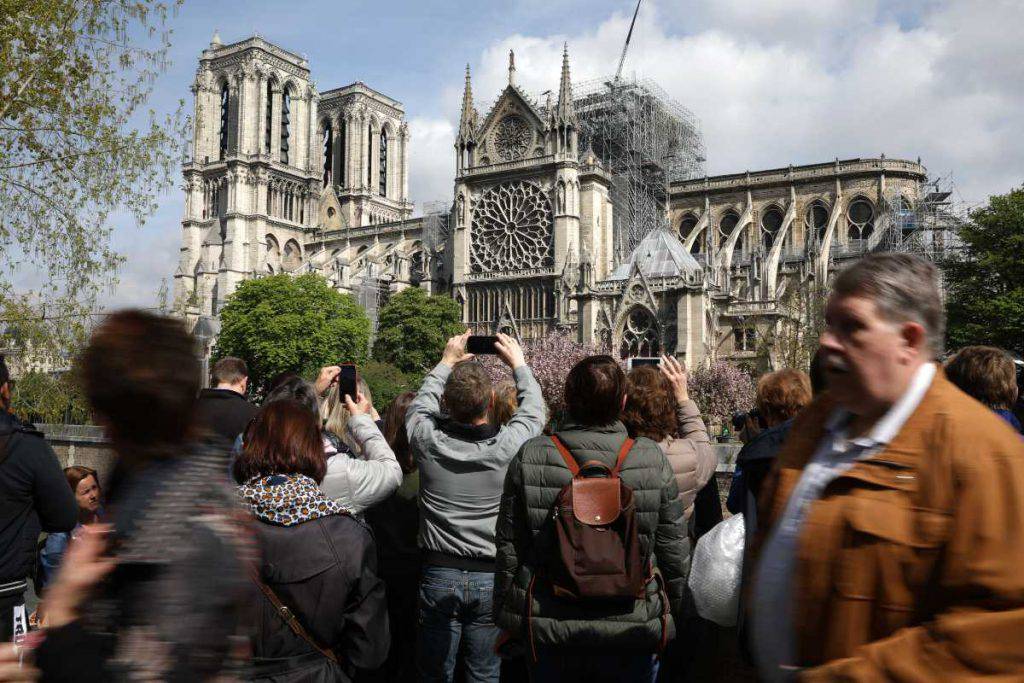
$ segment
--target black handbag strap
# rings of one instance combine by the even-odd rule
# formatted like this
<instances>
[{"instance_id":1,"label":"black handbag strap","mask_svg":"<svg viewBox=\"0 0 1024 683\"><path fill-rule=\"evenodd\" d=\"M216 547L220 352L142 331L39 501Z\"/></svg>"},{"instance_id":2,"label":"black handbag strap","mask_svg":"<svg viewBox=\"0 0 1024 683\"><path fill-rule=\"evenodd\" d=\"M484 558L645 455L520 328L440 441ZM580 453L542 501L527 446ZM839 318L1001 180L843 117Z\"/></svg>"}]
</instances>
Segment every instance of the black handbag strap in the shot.
<instances>
[{"instance_id":1,"label":"black handbag strap","mask_svg":"<svg viewBox=\"0 0 1024 683\"><path fill-rule=\"evenodd\" d=\"M275 609L278 614L296 635L303 639L325 657L336 664L340 664L338 657L334 652L321 646L304 628L296 616L277 596L271 588L262 581L253 573L252 578Z\"/></svg>"}]
</instances>

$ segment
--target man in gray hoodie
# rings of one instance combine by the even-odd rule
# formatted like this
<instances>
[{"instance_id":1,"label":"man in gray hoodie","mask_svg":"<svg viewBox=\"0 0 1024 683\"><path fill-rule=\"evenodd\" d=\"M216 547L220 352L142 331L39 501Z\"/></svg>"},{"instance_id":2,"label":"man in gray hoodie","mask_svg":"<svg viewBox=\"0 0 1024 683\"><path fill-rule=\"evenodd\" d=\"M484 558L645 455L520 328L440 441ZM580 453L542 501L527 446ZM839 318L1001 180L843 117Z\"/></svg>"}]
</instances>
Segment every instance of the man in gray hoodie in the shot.
<instances>
[{"instance_id":1,"label":"man in gray hoodie","mask_svg":"<svg viewBox=\"0 0 1024 683\"><path fill-rule=\"evenodd\" d=\"M497 354L512 370L517 387L519 408L512 420L499 428L488 419L494 397L490 380L481 365L465 350L470 331L448 340L441 362L429 373L407 412L406 423L409 442L420 472L420 521L419 544L424 556L419 595L420 608L417 662L421 681L452 681L460 642L464 643L467 682L499 681L500 661L494 650L498 632L491 617L495 561L495 528L507 466L524 442L541 433L546 412L540 388L524 359L519 343L508 335L498 335ZM443 394L448 414L441 414L440 400Z\"/></svg>"}]
</instances>

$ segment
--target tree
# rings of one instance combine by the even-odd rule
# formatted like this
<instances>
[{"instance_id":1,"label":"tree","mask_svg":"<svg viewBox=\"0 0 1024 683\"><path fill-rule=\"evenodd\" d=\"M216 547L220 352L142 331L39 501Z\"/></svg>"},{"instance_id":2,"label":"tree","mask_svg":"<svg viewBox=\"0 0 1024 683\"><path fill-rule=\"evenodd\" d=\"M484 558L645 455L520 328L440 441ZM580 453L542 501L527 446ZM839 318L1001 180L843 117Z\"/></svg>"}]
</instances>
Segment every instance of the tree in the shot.
<instances>
[{"instance_id":1,"label":"tree","mask_svg":"<svg viewBox=\"0 0 1024 683\"><path fill-rule=\"evenodd\" d=\"M422 375L417 373L404 373L393 365L371 360L357 368L361 376L365 379L373 397L373 402L378 411L382 414L398 395L407 391L417 391L422 381Z\"/></svg>"},{"instance_id":2,"label":"tree","mask_svg":"<svg viewBox=\"0 0 1024 683\"><path fill-rule=\"evenodd\" d=\"M708 366L691 369L689 377L689 394L705 417L720 424L726 424L734 413L749 411L753 406L755 394L755 386L750 375L734 365L724 361L715 361Z\"/></svg>"},{"instance_id":3,"label":"tree","mask_svg":"<svg viewBox=\"0 0 1024 683\"><path fill-rule=\"evenodd\" d=\"M403 372L412 373L422 373L427 371L440 360L447 338L466 330L461 318L461 309L457 302L446 296L430 296L422 288L410 287L391 297L390 301L380 310L378 328L373 355L376 360L393 364Z\"/></svg>"},{"instance_id":4,"label":"tree","mask_svg":"<svg viewBox=\"0 0 1024 683\"><path fill-rule=\"evenodd\" d=\"M182 101L175 112L163 118L144 110L156 76L166 70L170 31L166 29L167 16L181 0L0 0L0 197L0 296L9 292L12 271L19 262L30 262L37 267L41 290L54 304L73 309L89 305L98 290L111 279L121 258L111 249L108 217L113 210L126 213L141 225L155 210L157 197L174 186L181 147L187 137Z\"/></svg>"},{"instance_id":5,"label":"tree","mask_svg":"<svg viewBox=\"0 0 1024 683\"><path fill-rule=\"evenodd\" d=\"M790 285L779 301L779 310L783 315L759 332L757 343L758 356L764 360L764 366L770 369L792 368L809 371L811 361L818 348L821 335L824 329L824 312L827 296L825 288L812 279L795 276L789 280Z\"/></svg>"},{"instance_id":6,"label":"tree","mask_svg":"<svg viewBox=\"0 0 1024 683\"><path fill-rule=\"evenodd\" d=\"M540 338L523 342L523 349L526 362L533 372L541 388L548 410L548 416L558 419L564 410L565 404L564 390L566 377L570 369L583 358L599 353L595 345L579 343L574 336L562 331L554 331ZM508 367L495 356L483 356L481 360L493 382L511 378Z\"/></svg>"},{"instance_id":7,"label":"tree","mask_svg":"<svg viewBox=\"0 0 1024 683\"><path fill-rule=\"evenodd\" d=\"M1006 194L991 197L988 205L972 212L969 220L959 231L965 248L942 263L946 289L947 345L950 350L969 345L982 344L998 346L1024 356L1024 258L1024 186Z\"/></svg>"},{"instance_id":8,"label":"tree","mask_svg":"<svg viewBox=\"0 0 1024 683\"><path fill-rule=\"evenodd\" d=\"M90 411L87 402L78 382L72 372L49 373L33 370L26 373L15 382L11 405L12 412L22 418L37 423L91 424Z\"/></svg>"},{"instance_id":9,"label":"tree","mask_svg":"<svg viewBox=\"0 0 1024 683\"><path fill-rule=\"evenodd\" d=\"M220 314L221 328L213 354L215 360L227 356L243 358L249 366L250 381L258 395L264 393L269 381L281 371L294 371L313 379L321 366L346 362L363 363L366 358L371 322L352 296L336 292L321 275L311 273L297 277L281 274L244 281L228 298Z\"/></svg>"}]
</instances>

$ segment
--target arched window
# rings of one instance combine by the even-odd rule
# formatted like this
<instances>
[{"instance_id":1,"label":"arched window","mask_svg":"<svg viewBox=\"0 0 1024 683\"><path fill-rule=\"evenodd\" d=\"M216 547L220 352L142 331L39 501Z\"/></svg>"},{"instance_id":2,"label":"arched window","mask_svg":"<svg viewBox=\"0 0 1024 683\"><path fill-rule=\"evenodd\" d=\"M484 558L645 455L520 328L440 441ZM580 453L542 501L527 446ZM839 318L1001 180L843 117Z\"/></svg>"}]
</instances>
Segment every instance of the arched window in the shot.
<instances>
[{"instance_id":1,"label":"arched window","mask_svg":"<svg viewBox=\"0 0 1024 683\"><path fill-rule=\"evenodd\" d=\"M291 87L287 85L282 94L281 119L280 136L280 162L283 164L289 164L290 113L291 99Z\"/></svg>"},{"instance_id":2,"label":"arched window","mask_svg":"<svg viewBox=\"0 0 1024 683\"><path fill-rule=\"evenodd\" d=\"M373 128L370 124L367 129L368 136L367 139L367 152L366 156L367 164L367 170L366 183L367 187L372 187L373 178L372 175L372 138Z\"/></svg>"},{"instance_id":3,"label":"arched window","mask_svg":"<svg viewBox=\"0 0 1024 683\"><path fill-rule=\"evenodd\" d=\"M324 161L323 166L323 186L326 187L331 183L333 171L333 130L330 122L326 122L324 127L323 150Z\"/></svg>"},{"instance_id":4,"label":"arched window","mask_svg":"<svg viewBox=\"0 0 1024 683\"><path fill-rule=\"evenodd\" d=\"M424 264L424 256L423 251L414 251L410 258L410 279L413 285L417 285L425 278Z\"/></svg>"},{"instance_id":5,"label":"arched window","mask_svg":"<svg viewBox=\"0 0 1024 683\"><path fill-rule=\"evenodd\" d=\"M282 257L282 264L285 270L290 271L296 270L301 264L301 250L298 244L295 240L289 240L285 245Z\"/></svg>"},{"instance_id":6,"label":"arched window","mask_svg":"<svg viewBox=\"0 0 1024 683\"><path fill-rule=\"evenodd\" d=\"M339 138L338 146L339 148L338 161L339 171L338 169L337 185L346 186L347 170L346 138L347 126L346 121L342 119L339 124L338 134Z\"/></svg>"},{"instance_id":7,"label":"arched window","mask_svg":"<svg viewBox=\"0 0 1024 683\"><path fill-rule=\"evenodd\" d=\"M226 155L228 147L229 114L230 104L230 96L229 87L226 82L221 89L220 120L219 143L219 150L220 158L223 159Z\"/></svg>"},{"instance_id":8,"label":"arched window","mask_svg":"<svg viewBox=\"0 0 1024 683\"><path fill-rule=\"evenodd\" d=\"M773 245L778 232L782 225L784 220L784 214L780 208L773 206L764 212L761 221L761 241L765 251L770 251Z\"/></svg>"},{"instance_id":9,"label":"arched window","mask_svg":"<svg viewBox=\"0 0 1024 683\"><path fill-rule=\"evenodd\" d=\"M735 212L731 211L723 216L719 224L719 247L724 246L736 225L739 221L739 216ZM742 235L736 246L736 251L743 251Z\"/></svg>"},{"instance_id":10,"label":"arched window","mask_svg":"<svg viewBox=\"0 0 1024 683\"><path fill-rule=\"evenodd\" d=\"M805 218L805 225L808 244L812 240L816 240L819 244L823 242L827 231L829 218L829 208L820 202L816 202L808 208Z\"/></svg>"},{"instance_id":11,"label":"arched window","mask_svg":"<svg viewBox=\"0 0 1024 683\"><path fill-rule=\"evenodd\" d=\"M681 240L685 241L696 226L698 221L697 217L692 214L686 214L680 222L678 231ZM702 242L699 238L694 240L690 250L692 254L697 254L701 252L702 246Z\"/></svg>"},{"instance_id":12,"label":"arched window","mask_svg":"<svg viewBox=\"0 0 1024 683\"><path fill-rule=\"evenodd\" d=\"M278 241L273 236L269 234L265 236L266 246L266 263L269 273L279 272L281 264L281 253Z\"/></svg>"},{"instance_id":13,"label":"arched window","mask_svg":"<svg viewBox=\"0 0 1024 683\"><path fill-rule=\"evenodd\" d=\"M265 140L264 149L267 154L270 154L272 146L272 127L273 123L272 119L273 111L273 85L268 81L266 91L265 118Z\"/></svg>"},{"instance_id":14,"label":"arched window","mask_svg":"<svg viewBox=\"0 0 1024 683\"><path fill-rule=\"evenodd\" d=\"M652 357L661 355L661 349L657 325L654 317L649 310L638 306L629 312L624 325L620 347L620 355L623 359L631 357Z\"/></svg>"},{"instance_id":15,"label":"arched window","mask_svg":"<svg viewBox=\"0 0 1024 683\"><path fill-rule=\"evenodd\" d=\"M868 200L863 198L858 198L851 202L848 212L848 237L850 241L859 240L865 240L869 238L873 232L874 228L874 208Z\"/></svg>"},{"instance_id":16,"label":"arched window","mask_svg":"<svg viewBox=\"0 0 1024 683\"><path fill-rule=\"evenodd\" d=\"M387 194L388 135L386 130L382 129L379 142L379 194L385 198Z\"/></svg>"}]
</instances>

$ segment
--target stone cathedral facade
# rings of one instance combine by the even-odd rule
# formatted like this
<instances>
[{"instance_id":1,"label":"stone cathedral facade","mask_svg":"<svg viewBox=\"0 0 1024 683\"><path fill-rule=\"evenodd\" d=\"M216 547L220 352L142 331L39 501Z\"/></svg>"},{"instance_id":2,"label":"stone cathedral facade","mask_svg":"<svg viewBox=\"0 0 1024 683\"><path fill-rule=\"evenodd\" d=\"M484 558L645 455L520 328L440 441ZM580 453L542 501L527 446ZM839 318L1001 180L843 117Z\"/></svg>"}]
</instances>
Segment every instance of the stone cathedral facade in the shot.
<instances>
[{"instance_id":1,"label":"stone cathedral facade","mask_svg":"<svg viewBox=\"0 0 1024 683\"><path fill-rule=\"evenodd\" d=\"M215 337L219 307L242 280L274 273L321 272L338 290L355 294L373 315L389 294L413 285L451 296L462 305L464 322L480 334L506 329L527 340L561 329L623 357L674 353L694 365L716 357L770 366L774 359L757 342L784 325L800 326L800 319L782 301L807 282L824 284L842 263L887 244L894 208L919 203L926 172L921 163L876 157L671 182L662 225L654 225L632 253L615 255L613 176L581 138L567 52L548 102L540 103L517 85L514 57L510 56L508 83L489 112L476 110L468 67L454 147L454 189L445 209L414 218L408 191L408 151L411 141L402 104L360 82L318 93L306 60L257 36L225 46L216 35L201 56L193 89L195 102L193 152L183 168L186 197L180 260L175 276L177 301L200 336Z\"/></svg>"}]
</instances>

